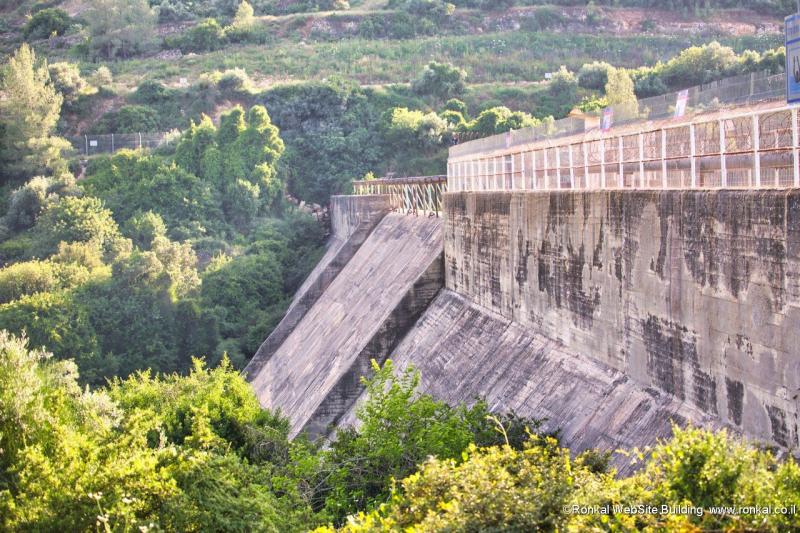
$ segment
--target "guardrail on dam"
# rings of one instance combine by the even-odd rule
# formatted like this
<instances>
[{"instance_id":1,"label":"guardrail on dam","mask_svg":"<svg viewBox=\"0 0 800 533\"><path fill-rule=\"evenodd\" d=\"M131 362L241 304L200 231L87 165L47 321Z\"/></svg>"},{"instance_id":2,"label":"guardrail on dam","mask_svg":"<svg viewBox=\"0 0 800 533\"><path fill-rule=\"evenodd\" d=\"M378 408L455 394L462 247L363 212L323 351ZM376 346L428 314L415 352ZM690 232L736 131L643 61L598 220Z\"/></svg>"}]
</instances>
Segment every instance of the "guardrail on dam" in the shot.
<instances>
[{"instance_id":1,"label":"guardrail on dam","mask_svg":"<svg viewBox=\"0 0 800 533\"><path fill-rule=\"evenodd\" d=\"M525 190L768 188L800 187L800 139L797 108L773 103L745 110L729 110L702 115L694 120L663 120L632 124L604 132L598 129L562 138L519 144L512 143L512 132L487 139L508 139L507 146L496 147L500 142L492 142L492 150L481 150L484 140L469 142L452 149L448 167L448 187L450 191Z\"/></svg>"},{"instance_id":2,"label":"guardrail on dam","mask_svg":"<svg viewBox=\"0 0 800 533\"><path fill-rule=\"evenodd\" d=\"M367 195L388 195L390 205L393 209L409 214L419 214L420 212L439 215L442 209L442 197L447 187L447 176L443 175L436 176L412 177L353 181L354 194L358 196Z\"/></svg>"}]
</instances>

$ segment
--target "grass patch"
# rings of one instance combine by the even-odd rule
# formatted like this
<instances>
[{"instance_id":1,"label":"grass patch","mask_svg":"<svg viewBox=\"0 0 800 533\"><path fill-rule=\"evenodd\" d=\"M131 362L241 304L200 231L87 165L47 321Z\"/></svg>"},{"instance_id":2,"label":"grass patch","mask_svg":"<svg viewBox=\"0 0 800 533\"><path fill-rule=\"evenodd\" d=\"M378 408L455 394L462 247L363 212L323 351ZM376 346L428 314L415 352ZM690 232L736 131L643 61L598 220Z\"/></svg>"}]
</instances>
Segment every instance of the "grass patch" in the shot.
<instances>
[{"instance_id":1,"label":"grass patch","mask_svg":"<svg viewBox=\"0 0 800 533\"><path fill-rule=\"evenodd\" d=\"M576 71L583 63L601 59L618 66L637 67L668 59L687 47L708 42L710 38L699 36L644 36L622 37L533 32L503 32L479 35L435 37L397 41L383 41L355 39L334 43L277 42L265 45L242 45L204 54L190 55L168 62L154 58L121 61L110 64L117 81L132 88L146 78L174 83L180 77L186 77L191 84L203 72L237 67L246 69L253 78L271 82L301 80L320 80L337 75L353 79L362 84L404 83L415 77L425 64L432 60L448 62L466 69L471 83L526 81L541 81L545 72L555 70L562 64ZM746 49L761 51L781 45L781 37L770 35L720 38L720 42L740 52Z\"/></svg>"}]
</instances>

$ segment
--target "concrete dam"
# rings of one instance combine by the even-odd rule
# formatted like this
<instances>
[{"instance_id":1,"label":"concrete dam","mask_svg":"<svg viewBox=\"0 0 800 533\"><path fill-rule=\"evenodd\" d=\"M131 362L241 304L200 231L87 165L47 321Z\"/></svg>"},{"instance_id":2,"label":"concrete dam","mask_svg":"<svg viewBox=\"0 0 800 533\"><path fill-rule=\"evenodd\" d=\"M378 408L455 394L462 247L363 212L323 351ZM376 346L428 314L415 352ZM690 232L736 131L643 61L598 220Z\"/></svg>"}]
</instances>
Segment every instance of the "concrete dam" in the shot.
<instances>
[{"instance_id":1,"label":"concrete dam","mask_svg":"<svg viewBox=\"0 0 800 533\"><path fill-rule=\"evenodd\" d=\"M800 376L800 188L646 189L645 165L639 165L630 188L604 189L565 187L559 178L551 188L514 187L514 166L500 165L497 181L486 180L493 190L465 190L447 177L448 193L443 184L366 182L359 195L334 197L331 206L333 232L327 253L297 295L284 320L262 346L245 371L264 407L280 410L291 419L292 436L305 431L318 438L355 421L354 410L364 392L358 378L369 373L369 361L392 358L400 368L411 364L421 371L421 391L454 404L485 397L491 409L544 419L544 431L560 429L563 443L576 451L594 447L605 450L646 446L671 434L672 423L724 428L787 451L798 449L798 400ZM583 161L584 177L600 171ZM409 203L424 210L407 213ZM623 173L629 167L611 163ZM617 460L622 471L632 467Z\"/></svg>"}]
</instances>

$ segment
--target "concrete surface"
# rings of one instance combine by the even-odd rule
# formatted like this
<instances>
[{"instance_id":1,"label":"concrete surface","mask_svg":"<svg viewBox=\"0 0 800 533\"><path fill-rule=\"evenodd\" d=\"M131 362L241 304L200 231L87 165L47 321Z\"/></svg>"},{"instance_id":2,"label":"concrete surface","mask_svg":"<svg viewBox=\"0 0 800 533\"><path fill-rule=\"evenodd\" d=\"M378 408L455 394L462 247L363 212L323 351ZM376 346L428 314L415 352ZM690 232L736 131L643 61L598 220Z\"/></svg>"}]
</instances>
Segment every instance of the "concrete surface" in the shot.
<instances>
[{"instance_id":1,"label":"concrete surface","mask_svg":"<svg viewBox=\"0 0 800 533\"><path fill-rule=\"evenodd\" d=\"M370 357L382 361L401 340L443 285L441 219L417 217L391 213L386 215L270 357L248 376L264 408L279 409L291 419L291 437L305 429L314 436L320 435L343 414L362 391L358 378L367 371Z\"/></svg>"},{"instance_id":2,"label":"concrete surface","mask_svg":"<svg viewBox=\"0 0 800 533\"><path fill-rule=\"evenodd\" d=\"M488 310L449 290L443 290L390 357L400 369L412 364L421 374L420 390L453 405L483 397L494 412L513 411L522 416L546 419L542 427L545 432L561 430L562 443L575 452L595 447L604 450L630 449L655 443L656 439L669 437L672 422L682 425L688 420L709 427L720 427L717 419L657 389L641 385L618 370L586 356L571 353L559 342L548 338L534 328L520 325ZM615 454L612 462L624 473L635 467L626 455ZM356 401L339 424L355 424Z\"/></svg>"},{"instance_id":3,"label":"concrete surface","mask_svg":"<svg viewBox=\"0 0 800 533\"><path fill-rule=\"evenodd\" d=\"M640 191L448 193L445 197L445 263L447 288L523 327L559 342L568 352L587 356L620 371L641 385L664 391L752 437L795 449L798 444L797 418L800 383L800 191ZM527 366L529 353L516 356L519 369ZM454 388L464 378L451 378Z\"/></svg>"},{"instance_id":4,"label":"concrete surface","mask_svg":"<svg viewBox=\"0 0 800 533\"><path fill-rule=\"evenodd\" d=\"M245 369L245 375L251 378L257 375L263 366L286 339L325 290L351 259L375 227L391 209L389 195L373 195L371 196L332 196L331 201L331 235L327 244L326 252L296 293L290 306L282 320L260 347Z\"/></svg>"}]
</instances>

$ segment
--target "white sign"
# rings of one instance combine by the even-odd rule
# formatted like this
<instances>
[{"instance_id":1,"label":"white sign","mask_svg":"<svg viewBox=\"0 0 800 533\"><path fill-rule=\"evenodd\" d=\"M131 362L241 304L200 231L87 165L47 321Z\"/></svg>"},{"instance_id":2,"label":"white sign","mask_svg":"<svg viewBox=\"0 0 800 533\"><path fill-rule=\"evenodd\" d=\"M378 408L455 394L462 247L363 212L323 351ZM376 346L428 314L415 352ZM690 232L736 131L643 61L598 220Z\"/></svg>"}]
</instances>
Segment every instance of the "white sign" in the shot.
<instances>
[{"instance_id":1,"label":"white sign","mask_svg":"<svg viewBox=\"0 0 800 533\"><path fill-rule=\"evenodd\" d=\"M795 14L785 18L786 75L787 89L787 102L790 103L800 102L800 14Z\"/></svg>"},{"instance_id":2,"label":"white sign","mask_svg":"<svg viewBox=\"0 0 800 533\"><path fill-rule=\"evenodd\" d=\"M98 141L96 140L90 140L89 142L89 146L92 147L97 147L98 145Z\"/></svg>"}]
</instances>

